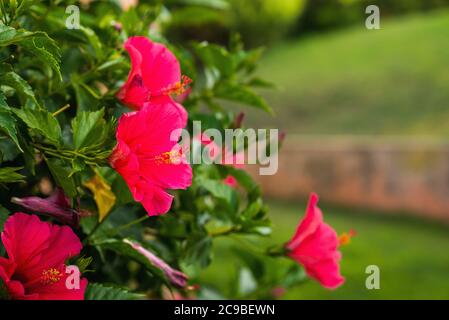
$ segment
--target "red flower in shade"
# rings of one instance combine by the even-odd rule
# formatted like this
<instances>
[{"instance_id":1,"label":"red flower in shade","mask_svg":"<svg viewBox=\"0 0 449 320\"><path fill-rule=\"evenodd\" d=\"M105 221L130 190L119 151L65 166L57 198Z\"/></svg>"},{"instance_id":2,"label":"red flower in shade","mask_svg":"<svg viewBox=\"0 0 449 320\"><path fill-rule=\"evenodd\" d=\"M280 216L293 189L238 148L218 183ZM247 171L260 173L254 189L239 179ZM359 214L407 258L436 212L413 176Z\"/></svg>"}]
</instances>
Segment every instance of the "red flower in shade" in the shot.
<instances>
[{"instance_id":1,"label":"red flower in shade","mask_svg":"<svg viewBox=\"0 0 449 320\"><path fill-rule=\"evenodd\" d=\"M69 227L65 226L60 227L49 223L40 221L37 216L20 213L15 213L6 221L1 238L9 258L0 257L0 289L9 299L44 300L83 300L87 279L81 279L79 289L71 289L66 286L67 275L65 261L70 258L78 255L82 248L79 239Z\"/></svg>"},{"instance_id":2,"label":"red flower in shade","mask_svg":"<svg viewBox=\"0 0 449 320\"><path fill-rule=\"evenodd\" d=\"M286 246L289 251L287 255L302 265L303 265L308 275L319 282L323 286L330 289L335 289L344 283L344 279L341 275L339 269L339 262L341 259L341 254L338 250L339 242L337 234L330 226L323 222L322 211L317 207L318 200L318 196L313 193L310 198L304 219L300 223L293 238L288 242Z\"/></svg>"},{"instance_id":3,"label":"red flower in shade","mask_svg":"<svg viewBox=\"0 0 449 320\"><path fill-rule=\"evenodd\" d=\"M169 104L174 105L180 114L185 123L187 120L187 114L184 108L172 99L171 94L182 94L185 90L186 86L190 83L190 79L186 77L181 77L180 65L174 54L167 49L163 44L155 43L144 37L140 36L129 37L124 46L130 55L131 63L131 69L126 82L117 94L117 98L130 108L136 110L140 110L147 101L156 104Z\"/></svg>"},{"instance_id":4,"label":"red flower in shade","mask_svg":"<svg viewBox=\"0 0 449 320\"><path fill-rule=\"evenodd\" d=\"M140 111L125 114L120 118L116 135L117 143L109 159L112 167L120 173L128 185L136 201L141 202L150 216L166 213L170 208L174 196L167 193L165 189L185 189L191 185L192 171L183 154L181 148L177 143L181 134L181 130L185 125L176 108L171 104L159 104L153 105L145 104Z\"/></svg>"}]
</instances>

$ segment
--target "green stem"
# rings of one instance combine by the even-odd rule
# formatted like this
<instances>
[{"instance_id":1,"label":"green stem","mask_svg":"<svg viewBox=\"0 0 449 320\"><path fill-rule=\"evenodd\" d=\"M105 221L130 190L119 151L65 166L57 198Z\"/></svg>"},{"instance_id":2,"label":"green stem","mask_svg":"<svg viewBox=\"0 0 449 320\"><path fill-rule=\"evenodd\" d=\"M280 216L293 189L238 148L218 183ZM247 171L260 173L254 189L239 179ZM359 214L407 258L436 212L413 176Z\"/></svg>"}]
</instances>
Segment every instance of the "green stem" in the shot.
<instances>
[{"instance_id":1,"label":"green stem","mask_svg":"<svg viewBox=\"0 0 449 320\"><path fill-rule=\"evenodd\" d=\"M284 245L276 245L278 246L274 246L267 249L265 253L267 255L273 257L285 256L290 250Z\"/></svg>"},{"instance_id":2,"label":"green stem","mask_svg":"<svg viewBox=\"0 0 449 320\"><path fill-rule=\"evenodd\" d=\"M150 217L146 215L146 216L141 217L130 222L115 229L113 234L115 235L116 234L121 230L123 230L133 226L134 225L141 223L149 218ZM83 241L82 244L85 245L89 243L89 240L93 235L99 228L106 219L106 218L102 221L97 223L90 233L86 237Z\"/></svg>"},{"instance_id":3,"label":"green stem","mask_svg":"<svg viewBox=\"0 0 449 320\"><path fill-rule=\"evenodd\" d=\"M126 229L132 227L132 226L140 223L148 219L149 217L150 216L146 215L142 217L141 217L130 222L117 228L116 227L116 231L118 231Z\"/></svg>"},{"instance_id":4,"label":"green stem","mask_svg":"<svg viewBox=\"0 0 449 320\"><path fill-rule=\"evenodd\" d=\"M65 105L58 110L52 114L55 117L62 112L69 108L70 108L70 104L67 104Z\"/></svg>"},{"instance_id":5,"label":"green stem","mask_svg":"<svg viewBox=\"0 0 449 320\"><path fill-rule=\"evenodd\" d=\"M239 245L246 247L246 249L256 254L263 255L267 255L267 250L261 250L259 246L254 245L251 243L247 241L241 237L236 237L235 235L231 235L230 238L239 243Z\"/></svg>"},{"instance_id":6,"label":"green stem","mask_svg":"<svg viewBox=\"0 0 449 320\"><path fill-rule=\"evenodd\" d=\"M73 150L58 150L40 145L38 144L33 144L33 146L42 152L53 156L56 157L67 160L72 160L77 157L84 159L87 164L92 165L96 165L103 162L105 160L103 159L94 157L90 157L88 156Z\"/></svg>"},{"instance_id":7,"label":"green stem","mask_svg":"<svg viewBox=\"0 0 449 320\"><path fill-rule=\"evenodd\" d=\"M213 232L209 232L209 236L214 237L226 236L226 235L238 233L240 230L241 229L240 226L233 226L226 229L221 230Z\"/></svg>"},{"instance_id":8,"label":"green stem","mask_svg":"<svg viewBox=\"0 0 449 320\"><path fill-rule=\"evenodd\" d=\"M97 222L97 223L88 235L84 238L82 242L83 246L89 243L90 238L91 238L102 225L107 219L108 216L107 216L102 220Z\"/></svg>"},{"instance_id":9,"label":"green stem","mask_svg":"<svg viewBox=\"0 0 449 320\"><path fill-rule=\"evenodd\" d=\"M2 12L2 20L3 24L8 25L6 9L5 7L4 0L0 0L0 4L1 8L0 8Z\"/></svg>"}]
</instances>

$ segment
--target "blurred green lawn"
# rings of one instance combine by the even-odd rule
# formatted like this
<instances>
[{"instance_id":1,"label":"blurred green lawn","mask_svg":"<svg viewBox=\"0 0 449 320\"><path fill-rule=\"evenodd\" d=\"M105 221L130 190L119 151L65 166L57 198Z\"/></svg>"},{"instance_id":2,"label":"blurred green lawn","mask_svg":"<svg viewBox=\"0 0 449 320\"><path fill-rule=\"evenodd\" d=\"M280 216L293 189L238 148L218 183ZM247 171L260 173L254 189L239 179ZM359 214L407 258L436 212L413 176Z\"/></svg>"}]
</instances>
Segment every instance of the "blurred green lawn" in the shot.
<instances>
[{"instance_id":1,"label":"blurred green lawn","mask_svg":"<svg viewBox=\"0 0 449 320\"><path fill-rule=\"evenodd\" d=\"M263 127L274 126L285 130L289 133L330 134L334 133L357 134L449 134L449 11L437 11L426 14L415 15L388 20L382 19L381 30L367 30L363 25L347 30L309 36L305 38L287 42L268 50L261 64L260 74L279 86L281 91L265 93L277 115L275 119L253 110L247 117L249 124Z\"/></svg>"},{"instance_id":2,"label":"blurred green lawn","mask_svg":"<svg viewBox=\"0 0 449 320\"><path fill-rule=\"evenodd\" d=\"M326 221L334 227L339 233L353 229L357 231L357 235L349 246L343 247L342 273L347 279L346 283L336 291L330 291L322 288L315 282L309 281L289 291L283 298L288 299L449 299L449 227L443 225L401 215L389 216L361 210L334 208L321 201L320 206L323 210ZM235 278L237 266L242 265L230 253L232 246L240 246L239 242L232 239L218 239L215 248L215 258L213 264L202 274L202 281L209 285L226 291ZM305 204L282 202L270 202L269 206L273 223L273 239L279 243L285 242L293 233L297 223L304 213ZM366 290L365 285L365 267L372 264L379 266L381 274L381 290Z\"/></svg>"},{"instance_id":3,"label":"blurred green lawn","mask_svg":"<svg viewBox=\"0 0 449 320\"><path fill-rule=\"evenodd\" d=\"M324 35L314 35L307 38L288 42L270 50L261 65L261 74L280 86L283 90L266 94L278 116L274 119L257 111L249 111L248 126L277 127L292 133L330 134L334 133L355 134L422 134L445 135L449 130L449 11L439 11L428 14L411 16L389 21L382 19L382 31L369 31L361 26ZM325 219L340 232L354 229L359 233L350 246L343 248L342 274L347 278L346 284L337 291L328 291L311 281L288 292L284 298L293 299L412 299L449 298L449 227L401 215L385 215L353 209L334 209L323 202L321 206L325 214ZM215 249L215 259L213 264L202 276L204 282L225 290L232 285L239 263L230 252L232 246L240 246L235 240L219 239ZM296 203L270 202L274 229L273 238L280 243L288 240L304 212L305 205ZM365 287L365 267L371 264L379 265L381 272L381 289L369 291Z\"/></svg>"}]
</instances>

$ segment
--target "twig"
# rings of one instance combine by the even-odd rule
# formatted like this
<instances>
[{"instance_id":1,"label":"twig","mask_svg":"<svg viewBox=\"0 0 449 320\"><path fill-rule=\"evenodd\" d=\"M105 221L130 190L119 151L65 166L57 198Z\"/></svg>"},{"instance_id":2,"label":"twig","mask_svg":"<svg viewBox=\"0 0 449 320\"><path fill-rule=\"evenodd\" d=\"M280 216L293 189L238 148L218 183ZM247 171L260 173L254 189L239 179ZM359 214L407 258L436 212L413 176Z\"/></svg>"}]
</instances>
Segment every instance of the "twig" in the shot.
<instances>
[{"instance_id":1,"label":"twig","mask_svg":"<svg viewBox=\"0 0 449 320\"><path fill-rule=\"evenodd\" d=\"M67 109L70 108L70 104L67 104L65 105L58 110L51 114L55 117L59 114L63 112Z\"/></svg>"}]
</instances>

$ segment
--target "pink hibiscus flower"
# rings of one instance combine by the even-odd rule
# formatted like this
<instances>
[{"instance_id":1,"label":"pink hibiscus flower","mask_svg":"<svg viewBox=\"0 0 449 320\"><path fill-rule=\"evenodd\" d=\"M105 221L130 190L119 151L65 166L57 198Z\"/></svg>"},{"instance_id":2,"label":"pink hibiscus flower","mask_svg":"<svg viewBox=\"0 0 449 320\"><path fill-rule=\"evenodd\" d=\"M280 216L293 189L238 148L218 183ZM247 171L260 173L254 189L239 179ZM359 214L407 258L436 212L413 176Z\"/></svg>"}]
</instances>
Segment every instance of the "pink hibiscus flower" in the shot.
<instances>
[{"instance_id":1,"label":"pink hibiscus flower","mask_svg":"<svg viewBox=\"0 0 449 320\"><path fill-rule=\"evenodd\" d=\"M180 95L185 92L186 86L190 83L190 79L185 76L181 77L180 65L174 54L161 44L155 43L144 37L140 36L129 37L124 46L130 55L131 63L131 69L126 82L118 92L117 98L130 108L136 110L141 109L145 103L150 102L156 104L169 104L174 105L180 114L185 123L187 120L187 113L184 108L170 96L174 94Z\"/></svg>"},{"instance_id":2,"label":"pink hibiscus flower","mask_svg":"<svg viewBox=\"0 0 449 320\"><path fill-rule=\"evenodd\" d=\"M191 185L192 177L192 170L177 142L181 134L181 130L185 125L176 108L171 104L145 104L140 111L125 114L120 118L116 135L117 143L109 159L112 167L122 176L128 185L136 201L141 202L150 216L164 214L170 209L173 197L164 190L169 189L185 189Z\"/></svg>"},{"instance_id":3,"label":"pink hibiscus flower","mask_svg":"<svg viewBox=\"0 0 449 320\"><path fill-rule=\"evenodd\" d=\"M318 281L324 287L331 289L335 289L344 283L344 278L340 275L339 264L341 258L341 254L338 250L339 244L339 240L335 231L327 224L323 222L322 212L317 205L318 201L318 196L313 193L310 198L304 219L300 223L293 238L288 242L286 246L289 251L287 255L305 267L306 273L312 278Z\"/></svg>"},{"instance_id":4,"label":"pink hibiscus flower","mask_svg":"<svg viewBox=\"0 0 449 320\"><path fill-rule=\"evenodd\" d=\"M70 228L66 226L61 227L40 221L37 216L20 213L15 213L6 221L1 238L9 258L0 257L0 291L10 299L41 300L84 300L84 292L87 285L87 279L81 279L79 289L70 289L66 284L67 277L65 261L79 254L82 246L78 238Z\"/></svg>"}]
</instances>

